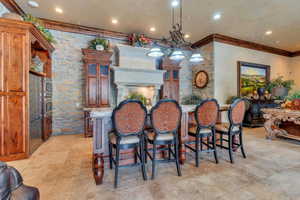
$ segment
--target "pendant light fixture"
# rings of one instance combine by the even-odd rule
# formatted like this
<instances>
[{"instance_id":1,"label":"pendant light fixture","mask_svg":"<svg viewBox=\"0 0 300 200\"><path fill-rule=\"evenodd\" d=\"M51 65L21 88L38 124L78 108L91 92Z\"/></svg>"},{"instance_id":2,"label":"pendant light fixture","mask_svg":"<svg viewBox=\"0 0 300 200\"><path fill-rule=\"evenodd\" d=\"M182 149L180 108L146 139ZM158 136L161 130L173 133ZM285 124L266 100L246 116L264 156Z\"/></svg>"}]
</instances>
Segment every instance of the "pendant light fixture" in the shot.
<instances>
[{"instance_id":1,"label":"pendant light fixture","mask_svg":"<svg viewBox=\"0 0 300 200\"><path fill-rule=\"evenodd\" d=\"M147 56L154 57L155 58L162 57L164 54L159 47L155 47L151 48L149 52L148 51Z\"/></svg>"},{"instance_id":2,"label":"pendant light fixture","mask_svg":"<svg viewBox=\"0 0 300 200\"><path fill-rule=\"evenodd\" d=\"M189 61L195 63L203 61L204 59L200 53L193 53L192 56L191 56Z\"/></svg>"},{"instance_id":3,"label":"pendant light fixture","mask_svg":"<svg viewBox=\"0 0 300 200\"><path fill-rule=\"evenodd\" d=\"M168 38L164 38L159 41L159 43L163 44L165 45L159 45L157 40L157 43L156 41L154 47L150 49L147 55L151 57L160 57L164 55L164 52L170 52L169 57L171 60L175 60L178 61L183 59L187 56L184 55L184 50L192 50L191 45L193 45L189 42L184 39L186 39L185 35L183 31L183 8L182 4L183 0L173 0L172 5L172 29L169 31L170 35ZM193 53L189 60L190 62L194 62L194 63L203 61L203 58L200 53ZM179 19L175 19L176 14L175 16L176 9L179 5ZM168 51L165 51L165 49L168 49Z\"/></svg>"},{"instance_id":4,"label":"pendant light fixture","mask_svg":"<svg viewBox=\"0 0 300 200\"><path fill-rule=\"evenodd\" d=\"M181 60L185 58L185 56L181 50L174 50L171 54L169 58L172 60L176 60L177 61Z\"/></svg>"}]
</instances>

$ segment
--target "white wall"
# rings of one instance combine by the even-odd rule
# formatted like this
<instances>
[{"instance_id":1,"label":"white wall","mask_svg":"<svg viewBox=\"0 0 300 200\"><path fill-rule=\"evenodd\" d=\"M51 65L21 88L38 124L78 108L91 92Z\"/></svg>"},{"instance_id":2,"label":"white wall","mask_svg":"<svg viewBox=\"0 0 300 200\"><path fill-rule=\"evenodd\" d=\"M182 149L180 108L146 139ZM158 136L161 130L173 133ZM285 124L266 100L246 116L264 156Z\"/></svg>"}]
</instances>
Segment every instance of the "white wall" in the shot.
<instances>
[{"instance_id":1,"label":"white wall","mask_svg":"<svg viewBox=\"0 0 300 200\"><path fill-rule=\"evenodd\" d=\"M291 63L290 65L292 73L291 74L291 79L295 81L295 88L294 86L293 91L299 91L300 89L300 56L296 57L291 58Z\"/></svg>"},{"instance_id":2,"label":"white wall","mask_svg":"<svg viewBox=\"0 0 300 200\"><path fill-rule=\"evenodd\" d=\"M224 104L228 98L228 97L232 96L237 95L237 62L241 61L260 64L269 65L271 66L271 79L281 75L286 78L290 78L291 70L290 64L291 62L291 58L277 55L254 50L244 48L217 42L214 42L214 55L215 77L215 88L214 97L218 100L220 104ZM299 74L300 76L300 69Z\"/></svg>"}]
</instances>

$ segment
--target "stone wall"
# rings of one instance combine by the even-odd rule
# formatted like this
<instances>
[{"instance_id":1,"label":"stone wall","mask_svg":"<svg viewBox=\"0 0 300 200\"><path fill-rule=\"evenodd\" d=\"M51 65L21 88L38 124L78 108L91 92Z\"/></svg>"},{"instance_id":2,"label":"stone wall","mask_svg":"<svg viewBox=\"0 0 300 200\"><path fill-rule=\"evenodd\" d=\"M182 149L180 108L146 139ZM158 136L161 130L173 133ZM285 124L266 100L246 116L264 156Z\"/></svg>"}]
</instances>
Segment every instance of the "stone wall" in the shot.
<instances>
[{"instance_id":1,"label":"stone wall","mask_svg":"<svg viewBox=\"0 0 300 200\"><path fill-rule=\"evenodd\" d=\"M82 58L82 54L81 49L87 47L89 41L95 37L78 34L69 33L51 30L51 32L54 36L56 41L54 54L53 52L52 56L53 88L53 135L64 134L70 134L83 133L84 128L83 117L84 119L83 106L83 96L84 78Z\"/></svg>"},{"instance_id":2,"label":"stone wall","mask_svg":"<svg viewBox=\"0 0 300 200\"><path fill-rule=\"evenodd\" d=\"M192 66L192 93L195 95L200 96L203 98L210 98L214 97L214 76L215 78L214 71L214 52L213 43L210 43L206 45L201 47L202 48L198 49L201 54L204 58L204 61L196 65ZM202 89L196 87L193 83L194 77L197 75L195 74L201 70L203 70L207 72L209 76L209 81L208 86Z\"/></svg>"}]
</instances>

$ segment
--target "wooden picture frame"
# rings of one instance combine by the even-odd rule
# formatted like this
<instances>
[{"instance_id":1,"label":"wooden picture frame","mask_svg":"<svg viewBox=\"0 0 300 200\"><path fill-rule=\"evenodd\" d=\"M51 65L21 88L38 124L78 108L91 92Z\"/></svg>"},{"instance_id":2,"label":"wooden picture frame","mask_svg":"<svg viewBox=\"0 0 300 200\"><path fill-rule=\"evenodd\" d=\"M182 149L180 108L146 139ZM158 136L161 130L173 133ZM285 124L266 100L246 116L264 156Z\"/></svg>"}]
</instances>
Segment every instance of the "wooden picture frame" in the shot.
<instances>
[{"instance_id":1,"label":"wooden picture frame","mask_svg":"<svg viewBox=\"0 0 300 200\"><path fill-rule=\"evenodd\" d=\"M242 71L245 69L241 69L245 67L245 68L254 69L252 70L259 72L257 73L263 72L263 75L260 76L264 76L265 82L266 85L270 80L270 66L268 65L259 64L246 62L240 61L238 61L237 64L237 87L237 95L240 96L247 96L243 94L242 93L242 75Z\"/></svg>"},{"instance_id":2,"label":"wooden picture frame","mask_svg":"<svg viewBox=\"0 0 300 200\"><path fill-rule=\"evenodd\" d=\"M201 70L197 72L194 78L194 84L197 88L201 89L205 88L208 85L209 81L209 76L207 72L203 70ZM201 78L204 80L197 80L199 79L198 76L203 76L203 75L205 76ZM202 78L206 77L205 78L205 79Z\"/></svg>"}]
</instances>

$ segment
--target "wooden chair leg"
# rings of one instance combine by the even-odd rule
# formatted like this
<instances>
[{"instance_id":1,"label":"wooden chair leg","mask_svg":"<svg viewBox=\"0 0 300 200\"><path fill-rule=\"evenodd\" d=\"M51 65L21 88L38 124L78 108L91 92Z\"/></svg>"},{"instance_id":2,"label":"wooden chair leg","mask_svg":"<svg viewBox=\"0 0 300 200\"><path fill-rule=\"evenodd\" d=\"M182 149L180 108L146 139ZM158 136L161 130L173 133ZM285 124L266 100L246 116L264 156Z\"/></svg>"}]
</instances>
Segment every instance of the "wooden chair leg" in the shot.
<instances>
[{"instance_id":1,"label":"wooden chair leg","mask_svg":"<svg viewBox=\"0 0 300 200\"><path fill-rule=\"evenodd\" d=\"M216 136L214 131L212 138L213 147L214 151L214 155L216 163L217 165L219 163L217 154L216 141Z\"/></svg>"},{"instance_id":2,"label":"wooden chair leg","mask_svg":"<svg viewBox=\"0 0 300 200\"><path fill-rule=\"evenodd\" d=\"M171 144L169 144L168 147L168 160L171 160Z\"/></svg>"},{"instance_id":3,"label":"wooden chair leg","mask_svg":"<svg viewBox=\"0 0 300 200\"><path fill-rule=\"evenodd\" d=\"M175 154L176 165L178 176L181 176L182 175L181 172L179 161L179 152L178 154L179 150L179 144L178 139L176 136L174 148L175 152Z\"/></svg>"},{"instance_id":4,"label":"wooden chair leg","mask_svg":"<svg viewBox=\"0 0 300 200\"><path fill-rule=\"evenodd\" d=\"M232 145L233 147L232 139L233 141L233 136L229 133L228 137L228 141L229 153L230 161L233 165L234 162L232 152L233 154L233 149Z\"/></svg>"},{"instance_id":5,"label":"wooden chair leg","mask_svg":"<svg viewBox=\"0 0 300 200\"><path fill-rule=\"evenodd\" d=\"M109 163L110 169L114 168L111 166L113 165L112 161L113 157L111 156L113 156L112 151L112 145L109 141Z\"/></svg>"},{"instance_id":6,"label":"wooden chair leg","mask_svg":"<svg viewBox=\"0 0 300 200\"><path fill-rule=\"evenodd\" d=\"M138 147L135 147L134 150L134 163L137 164L138 158L137 154L138 152Z\"/></svg>"},{"instance_id":7,"label":"wooden chair leg","mask_svg":"<svg viewBox=\"0 0 300 200\"><path fill-rule=\"evenodd\" d=\"M153 148L152 163L152 180L154 180L156 171L155 169L156 165L155 166L156 162L156 145L154 141L153 143Z\"/></svg>"},{"instance_id":8,"label":"wooden chair leg","mask_svg":"<svg viewBox=\"0 0 300 200\"><path fill-rule=\"evenodd\" d=\"M196 167L199 167L199 141L200 139L198 135L196 137L195 150L196 148L195 155L195 161Z\"/></svg>"},{"instance_id":9,"label":"wooden chair leg","mask_svg":"<svg viewBox=\"0 0 300 200\"><path fill-rule=\"evenodd\" d=\"M144 144L145 150L144 149L145 158L145 163L147 163L148 155L148 143L147 138L145 138L144 142L145 146Z\"/></svg>"},{"instance_id":10,"label":"wooden chair leg","mask_svg":"<svg viewBox=\"0 0 300 200\"><path fill-rule=\"evenodd\" d=\"M114 187L117 188L118 186L118 177L119 163L119 158L120 150L118 145L117 144L116 151L116 158L115 162L116 160L115 169L115 174Z\"/></svg>"},{"instance_id":11,"label":"wooden chair leg","mask_svg":"<svg viewBox=\"0 0 300 200\"><path fill-rule=\"evenodd\" d=\"M246 155L244 149L243 142L242 131L239 135L240 145L242 154L245 159L246 157Z\"/></svg>"},{"instance_id":12,"label":"wooden chair leg","mask_svg":"<svg viewBox=\"0 0 300 200\"><path fill-rule=\"evenodd\" d=\"M145 151L144 144L144 140L141 140L140 145L140 153L142 165L141 164L143 179L146 180L147 180L147 176L145 166L145 153L144 149Z\"/></svg>"},{"instance_id":13,"label":"wooden chair leg","mask_svg":"<svg viewBox=\"0 0 300 200\"><path fill-rule=\"evenodd\" d=\"M220 134L220 144L222 150L223 147L223 134Z\"/></svg>"}]
</instances>

